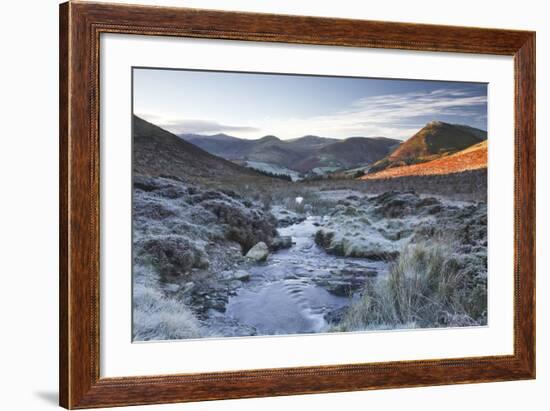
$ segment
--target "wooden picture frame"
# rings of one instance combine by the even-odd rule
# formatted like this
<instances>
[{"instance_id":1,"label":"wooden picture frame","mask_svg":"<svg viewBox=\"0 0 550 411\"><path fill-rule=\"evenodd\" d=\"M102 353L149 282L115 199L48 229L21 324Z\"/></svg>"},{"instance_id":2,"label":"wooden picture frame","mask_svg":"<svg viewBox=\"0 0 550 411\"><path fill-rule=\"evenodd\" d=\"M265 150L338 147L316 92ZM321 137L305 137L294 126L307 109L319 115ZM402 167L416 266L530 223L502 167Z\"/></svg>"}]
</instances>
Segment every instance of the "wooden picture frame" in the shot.
<instances>
[{"instance_id":1,"label":"wooden picture frame","mask_svg":"<svg viewBox=\"0 0 550 411\"><path fill-rule=\"evenodd\" d=\"M60 5L60 340L60 405L69 409L315 393L528 379L535 378L535 32L413 24L198 10L194 9L68 2ZM100 378L99 365L99 243L99 59L100 37L101 33L123 33L127 34L259 41L446 52L476 53L513 56L515 76L515 134L514 355L325 366L169 375L148 377Z\"/></svg>"}]
</instances>

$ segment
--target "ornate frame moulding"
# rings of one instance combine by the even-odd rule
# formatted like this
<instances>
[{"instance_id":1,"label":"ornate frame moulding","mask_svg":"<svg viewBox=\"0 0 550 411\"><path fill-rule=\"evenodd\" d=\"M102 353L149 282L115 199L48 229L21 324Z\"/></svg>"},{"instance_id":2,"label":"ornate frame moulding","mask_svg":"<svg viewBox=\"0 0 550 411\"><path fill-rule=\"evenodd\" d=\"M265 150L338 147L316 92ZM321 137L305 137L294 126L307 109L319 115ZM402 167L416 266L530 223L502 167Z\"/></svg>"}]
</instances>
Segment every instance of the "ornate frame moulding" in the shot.
<instances>
[{"instance_id":1,"label":"ornate frame moulding","mask_svg":"<svg viewBox=\"0 0 550 411\"><path fill-rule=\"evenodd\" d=\"M229 12L176 8L81 2L70 2L60 5L60 404L67 408L84 408L329 392L528 379L535 378L535 32L340 19ZM513 56L515 67L515 186L514 355L451 359L424 360L269 369L137 377L101 378L99 370L100 339L99 334L99 234L101 225L99 215L99 56L101 33L108 33L292 43L445 52L475 53Z\"/></svg>"}]
</instances>

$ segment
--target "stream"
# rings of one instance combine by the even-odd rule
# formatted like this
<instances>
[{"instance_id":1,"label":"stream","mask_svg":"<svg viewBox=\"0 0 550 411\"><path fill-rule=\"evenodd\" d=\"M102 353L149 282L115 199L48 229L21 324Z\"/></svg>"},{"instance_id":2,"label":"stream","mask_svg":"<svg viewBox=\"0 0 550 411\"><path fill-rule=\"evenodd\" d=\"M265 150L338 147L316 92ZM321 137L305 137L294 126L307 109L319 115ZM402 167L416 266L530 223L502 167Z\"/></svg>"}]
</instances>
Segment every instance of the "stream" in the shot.
<instances>
[{"instance_id":1,"label":"stream","mask_svg":"<svg viewBox=\"0 0 550 411\"><path fill-rule=\"evenodd\" d=\"M272 253L264 263L255 264L247 263L242 269L250 274L250 280L242 284L235 294L229 297L224 313L211 310L206 324L213 336L260 335L272 335L325 332L330 325L327 319L348 306L356 293L368 278L378 278L386 273L387 263L363 259L340 257L328 254L314 243L314 235L323 217L311 216L302 222L278 229L280 236L292 236L293 244L291 248Z\"/></svg>"}]
</instances>

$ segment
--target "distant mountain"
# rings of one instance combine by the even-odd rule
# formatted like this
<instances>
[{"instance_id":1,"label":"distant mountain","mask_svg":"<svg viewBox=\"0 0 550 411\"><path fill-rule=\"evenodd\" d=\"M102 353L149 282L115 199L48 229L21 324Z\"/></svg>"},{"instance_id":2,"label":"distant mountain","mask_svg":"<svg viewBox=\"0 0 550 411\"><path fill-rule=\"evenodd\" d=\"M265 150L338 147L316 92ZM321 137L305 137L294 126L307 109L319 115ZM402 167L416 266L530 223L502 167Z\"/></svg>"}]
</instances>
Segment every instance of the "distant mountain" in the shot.
<instances>
[{"instance_id":1,"label":"distant mountain","mask_svg":"<svg viewBox=\"0 0 550 411\"><path fill-rule=\"evenodd\" d=\"M253 140L247 140L225 135L203 136L188 134L184 134L179 137L213 154L238 163L254 164L260 163L306 173L318 168L346 168L373 163L387 155L399 142L398 140L377 137L373 138L359 137L353 137L345 140L309 135L284 141L272 135Z\"/></svg>"},{"instance_id":2,"label":"distant mountain","mask_svg":"<svg viewBox=\"0 0 550 411\"><path fill-rule=\"evenodd\" d=\"M487 140L485 140L458 152L438 158L434 160L422 163L389 168L370 174L365 175L362 179L379 179L409 176L428 175L442 175L487 168Z\"/></svg>"},{"instance_id":3,"label":"distant mountain","mask_svg":"<svg viewBox=\"0 0 550 411\"><path fill-rule=\"evenodd\" d=\"M282 140L277 137L273 135L267 135L257 140L256 141L257 144L270 145L278 145L283 142L282 141Z\"/></svg>"},{"instance_id":4,"label":"distant mountain","mask_svg":"<svg viewBox=\"0 0 550 411\"><path fill-rule=\"evenodd\" d=\"M211 180L224 183L244 182L262 179L268 184L272 179L264 176L248 168L243 167L219 157L215 156L167 131L134 115L133 120L133 167L134 173L152 176L168 175L178 177L186 180L207 182ZM223 141L225 136L218 135L219 140Z\"/></svg>"},{"instance_id":5,"label":"distant mountain","mask_svg":"<svg viewBox=\"0 0 550 411\"><path fill-rule=\"evenodd\" d=\"M295 168L300 171L307 171L315 168L330 167L334 167L347 169L362 165L373 163L387 155L393 148L400 144L401 141L387 138L377 138L351 137L344 140L340 140L324 146L315 151L313 155L297 163Z\"/></svg>"},{"instance_id":6,"label":"distant mountain","mask_svg":"<svg viewBox=\"0 0 550 411\"><path fill-rule=\"evenodd\" d=\"M286 140L287 144L289 144L296 149L309 150L314 150L319 149L325 146L341 140L333 138L321 137L313 135L307 135L302 137L291 139Z\"/></svg>"},{"instance_id":7,"label":"distant mountain","mask_svg":"<svg viewBox=\"0 0 550 411\"><path fill-rule=\"evenodd\" d=\"M464 125L450 124L438 121L434 121L429 123L413 136L401 144L392 151L390 155L374 164L369 171L372 173L393 167L397 167L430 161L457 152L487 139L487 134L485 131Z\"/></svg>"}]
</instances>

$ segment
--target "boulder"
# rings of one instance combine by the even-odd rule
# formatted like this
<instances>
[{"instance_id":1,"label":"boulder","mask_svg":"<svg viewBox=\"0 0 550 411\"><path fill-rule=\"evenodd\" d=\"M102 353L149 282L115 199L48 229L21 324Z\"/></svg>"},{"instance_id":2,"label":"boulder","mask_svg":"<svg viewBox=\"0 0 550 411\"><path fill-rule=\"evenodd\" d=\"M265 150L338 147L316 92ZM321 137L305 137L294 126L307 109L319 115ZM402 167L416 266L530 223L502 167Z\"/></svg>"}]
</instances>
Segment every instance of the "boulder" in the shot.
<instances>
[{"instance_id":1,"label":"boulder","mask_svg":"<svg viewBox=\"0 0 550 411\"><path fill-rule=\"evenodd\" d=\"M304 215L288 210L280 206L276 205L272 207L271 212L277 221L278 227L285 227L302 222L307 218Z\"/></svg>"},{"instance_id":2,"label":"boulder","mask_svg":"<svg viewBox=\"0 0 550 411\"><path fill-rule=\"evenodd\" d=\"M273 251L275 251L292 247L292 237L290 236L278 236L280 237L275 237L272 242L270 248Z\"/></svg>"},{"instance_id":3,"label":"boulder","mask_svg":"<svg viewBox=\"0 0 550 411\"><path fill-rule=\"evenodd\" d=\"M226 280L234 281L233 280L241 281L245 282L250 280L250 274L247 272L243 270L229 270L231 271L226 271L222 273L222 277Z\"/></svg>"},{"instance_id":4,"label":"boulder","mask_svg":"<svg viewBox=\"0 0 550 411\"><path fill-rule=\"evenodd\" d=\"M263 242L259 242L250 249L246 255L246 257L250 259L258 262L266 260L269 254L269 250L267 245Z\"/></svg>"},{"instance_id":5,"label":"boulder","mask_svg":"<svg viewBox=\"0 0 550 411\"><path fill-rule=\"evenodd\" d=\"M259 242L270 243L276 232L275 228L277 224L276 220L270 213L263 210L258 207L254 208L247 208L240 202L227 196L222 199L211 199L201 202L201 206L215 215L219 223L223 225L225 229L225 235L228 240L236 242L240 244L245 254L251 247Z\"/></svg>"},{"instance_id":6,"label":"boulder","mask_svg":"<svg viewBox=\"0 0 550 411\"><path fill-rule=\"evenodd\" d=\"M346 257L365 258L373 260L389 261L394 260L398 257L397 245L383 237L377 231L367 228L362 232L357 233L352 230L348 231L344 224L339 231L328 230L324 228L317 230L314 238L316 244L325 249L327 253Z\"/></svg>"},{"instance_id":7,"label":"boulder","mask_svg":"<svg viewBox=\"0 0 550 411\"><path fill-rule=\"evenodd\" d=\"M235 279L241 281L246 282L250 280L250 274L244 271L240 270L238 270L235 274Z\"/></svg>"}]
</instances>

